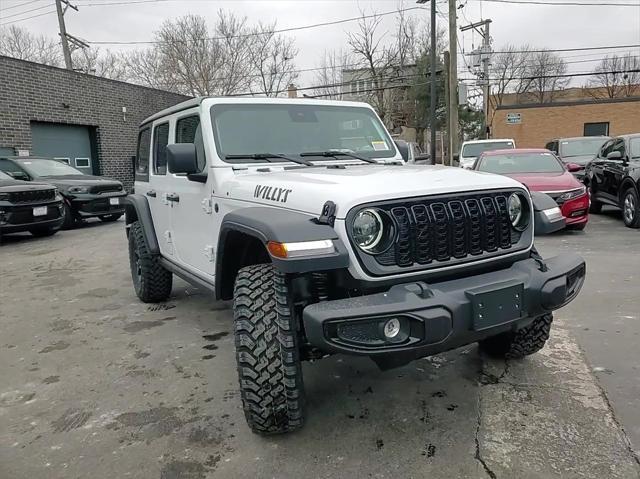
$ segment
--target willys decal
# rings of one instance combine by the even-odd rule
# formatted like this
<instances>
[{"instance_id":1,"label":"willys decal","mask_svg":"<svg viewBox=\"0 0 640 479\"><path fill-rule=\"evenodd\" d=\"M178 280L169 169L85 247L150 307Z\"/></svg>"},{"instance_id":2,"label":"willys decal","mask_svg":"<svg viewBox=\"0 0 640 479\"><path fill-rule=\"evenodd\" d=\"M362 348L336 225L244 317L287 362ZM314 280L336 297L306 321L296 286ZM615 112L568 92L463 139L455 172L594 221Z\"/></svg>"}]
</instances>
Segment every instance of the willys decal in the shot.
<instances>
[{"instance_id":1,"label":"willys decal","mask_svg":"<svg viewBox=\"0 0 640 479\"><path fill-rule=\"evenodd\" d=\"M293 190L289 189L269 186L257 185L254 192L254 197L272 201L286 203L289 195Z\"/></svg>"}]
</instances>

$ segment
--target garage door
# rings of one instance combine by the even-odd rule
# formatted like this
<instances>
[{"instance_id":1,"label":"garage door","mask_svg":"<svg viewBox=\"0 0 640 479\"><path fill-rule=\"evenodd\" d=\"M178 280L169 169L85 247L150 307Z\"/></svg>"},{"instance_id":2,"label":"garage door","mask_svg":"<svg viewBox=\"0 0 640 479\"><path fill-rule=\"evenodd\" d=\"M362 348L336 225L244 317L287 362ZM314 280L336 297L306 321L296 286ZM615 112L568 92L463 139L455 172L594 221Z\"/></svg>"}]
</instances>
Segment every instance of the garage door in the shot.
<instances>
[{"instance_id":1,"label":"garage door","mask_svg":"<svg viewBox=\"0 0 640 479\"><path fill-rule=\"evenodd\" d=\"M95 160L92 156L89 128L85 126L32 122L31 126L32 142L32 155L49 157L58 159L67 163L86 174L94 174L97 170L97 165L94 165Z\"/></svg>"}]
</instances>

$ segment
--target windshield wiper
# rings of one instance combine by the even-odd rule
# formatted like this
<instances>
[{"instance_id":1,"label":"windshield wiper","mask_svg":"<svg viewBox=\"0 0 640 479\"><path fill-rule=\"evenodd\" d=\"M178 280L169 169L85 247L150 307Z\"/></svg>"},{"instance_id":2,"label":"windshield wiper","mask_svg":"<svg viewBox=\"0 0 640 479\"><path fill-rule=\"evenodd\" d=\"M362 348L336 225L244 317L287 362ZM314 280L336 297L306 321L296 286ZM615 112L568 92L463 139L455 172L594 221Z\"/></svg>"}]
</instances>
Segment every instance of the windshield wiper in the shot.
<instances>
[{"instance_id":1,"label":"windshield wiper","mask_svg":"<svg viewBox=\"0 0 640 479\"><path fill-rule=\"evenodd\" d=\"M341 151L328 150L326 151L310 152L306 152L300 153L300 157L315 156L328 157L332 157L336 158L339 156L346 156L355 159L363 161L368 163L372 163L377 164L378 162L372 159L360 156L353 153Z\"/></svg>"},{"instance_id":2,"label":"windshield wiper","mask_svg":"<svg viewBox=\"0 0 640 479\"><path fill-rule=\"evenodd\" d=\"M250 159L261 160L268 160L278 158L287 160L295 163L300 164L307 166L314 166L312 162L302 159L298 159L289 157L284 155L271 153L254 153L250 154L231 154L225 155L225 159L230 160Z\"/></svg>"}]
</instances>

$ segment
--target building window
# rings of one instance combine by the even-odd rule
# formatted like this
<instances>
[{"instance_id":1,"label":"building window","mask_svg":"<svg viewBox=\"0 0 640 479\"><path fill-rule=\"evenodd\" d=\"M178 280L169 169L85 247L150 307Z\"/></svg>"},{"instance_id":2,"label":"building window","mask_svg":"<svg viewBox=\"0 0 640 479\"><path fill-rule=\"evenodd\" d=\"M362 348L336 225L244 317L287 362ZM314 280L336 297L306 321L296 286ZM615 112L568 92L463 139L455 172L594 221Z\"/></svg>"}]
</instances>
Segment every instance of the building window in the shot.
<instances>
[{"instance_id":1,"label":"building window","mask_svg":"<svg viewBox=\"0 0 640 479\"><path fill-rule=\"evenodd\" d=\"M90 166L90 159L88 158L75 158L75 164L77 168L89 168Z\"/></svg>"},{"instance_id":2,"label":"building window","mask_svg":"<svg viewBox=\"0 0 640 479\"><path fill-rule=\"evenodd\" d=\"M70 159L66 157L54 157L54 160L56 160L64 163L68 165L70 165Z\"/></svg>"},{"instance_id":3,"label":"building window","mask_svg":"<svg viewBox=\"0 0 640 479\"><path fill-rule=\"evenodd\" d=\"M356 94L357 92L357 83L356 81L352 81L351 83L350 81L350 91L352 94Z\"/></svg>"},{"instance_id":4,"label":"building window","mask_svg":"<svg viewBox=\"0 0 640 479\"><path fill-rule=\"evenodd\" d=\"M584 136L609 136L609 122L600 122L598 123L584 123Z\"/></svg>"}]
</instances>

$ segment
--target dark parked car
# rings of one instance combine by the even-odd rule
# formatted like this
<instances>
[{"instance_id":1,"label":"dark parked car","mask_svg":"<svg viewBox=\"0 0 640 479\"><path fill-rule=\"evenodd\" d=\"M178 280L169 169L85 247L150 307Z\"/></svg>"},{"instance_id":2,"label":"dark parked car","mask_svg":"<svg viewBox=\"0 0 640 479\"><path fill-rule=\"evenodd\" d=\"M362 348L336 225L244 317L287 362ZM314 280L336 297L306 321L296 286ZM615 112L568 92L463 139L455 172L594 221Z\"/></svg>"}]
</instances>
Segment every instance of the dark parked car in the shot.
<instances>
[{"instance_id":1,"label":"dark parked car","mask_svg":"<svg viewBox=\"0 0 640 479\"><path fill-rule=\"evenodd\" d=\"M623 212L623 219L626 226L634 228L640 228L640 133L624 135L608 140L601 148L596 158L587 165L584 180L591 194L591 213L599 213L605 204L620 208Z\"/></svg>"},{"instance_id":2,"label":"dark parked car","mask_svg":"<svg viewBox=\"0 0 640 479\"><path fill-rule=\"evenodd\" d=\"M64 201L65 217L63 228L71 228L80 220L96 217L105 222L115 221L123 215L125 210L122 200L127 194L119 181L104 177L86 175L65 163L53 159L29 157L1 157L0 162L0 169L15 179L27 181L36 181L53 185L57 187Z\"/></svg>"},{"instance_id":3,"label":"dark parked car","mask_svg":"<svg viewBox=\"0 0 640 479\"><path fill-rule=\"evenodd\" d=\"M585 186L571 174L571 164L564 165L551 151L544 149L508 149L485 152L481 154L474 166L475 170L509 176L526 185L530 191L535 191L547 194L556 202L564 217L567 228L580 230L584 229L588 221L589 198Z\"/></svg>"},{"instance_id":4,"label":"dark parked car","mask_svg":"<svg viewBox=\"0 0 640 479\"><path fill-rule=\"evenodd\" d=\"M552 140L546 144L545 148L553 152L565 163L571 163L579 165L581 168L573 172L575 177L582 181L586 164L594 158L602 146L611 137L605 136L598 136L596 137L583 137L561 138Z\"/></svg>"},{"instance_id":5,"label":"dark parked car","mask_svg":"<svg viewBox=\"0 0 640 479\"><path fill-rule=\"evenodd\" d=\"M62 200L55 187L47 184L31 183L15 180L0 171L0 239L4 234L28 231L35 236L49 236L55 234L60 228L64 220L64 210Z\"/></svg>"}]
</instances>

